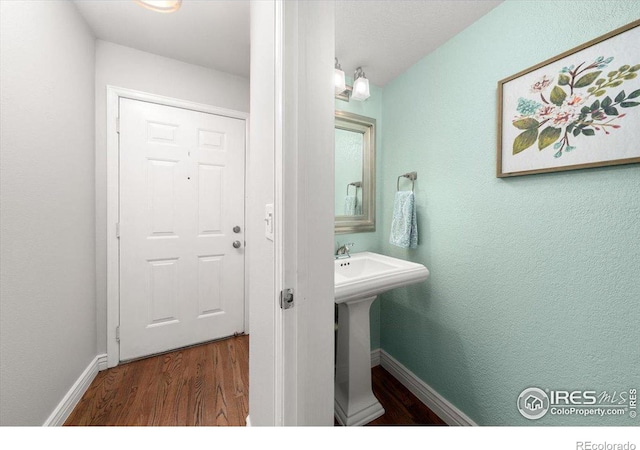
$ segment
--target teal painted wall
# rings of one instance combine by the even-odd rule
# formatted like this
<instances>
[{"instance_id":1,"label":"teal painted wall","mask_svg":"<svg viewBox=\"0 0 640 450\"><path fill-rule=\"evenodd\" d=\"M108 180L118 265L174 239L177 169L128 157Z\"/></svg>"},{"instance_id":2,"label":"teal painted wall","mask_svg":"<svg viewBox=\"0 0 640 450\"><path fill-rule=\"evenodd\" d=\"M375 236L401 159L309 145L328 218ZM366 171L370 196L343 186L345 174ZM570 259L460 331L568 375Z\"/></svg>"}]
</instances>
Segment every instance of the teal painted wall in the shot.
<instances>
[{"instance_id":1,"label":"teal painted wall","mask_svg":"<svg viewBox=\"0 0 640 450\"><path fill-rule=\"evenodd\" d=\"M627 416L600 418L546 416L536 422L523 418L516 409L516 398L525 387L534 386L556 389L624 390L640 386L640 164L501 179L495 178L496 116L496 82L640 17L640 1L611 1L507 1L429 55L384 87L380 193L384 218L390 214L397 175L413 169L419 173L416 185L420 244L417 250L402 250L386 244L390 223L381 220L380 246L383 253L423 263L431 270L430 278L423 284L390 292L381 297L381 346L480 425L640 425Z\"/></svg>"},{"instance_id":2,"label":"teal painted wall","mask_svg":"<svg viewBox=\"0 0 640 450\"><path fill-rule=\"evenodd\" d=\"M382 144L382 99L383 89L370 84L370 96L365 102L353 101L347 102L339 100L335 100L335 109L352 113L376 119L376 184L377 188L376 199L376 232L371 232L344 234L335 234L336 244L334 250L344 243L354 243L353 252L361 252L366 251L381 252L381 242L380 238L382 225L382 203L380 190L381 176L381 158L383 153ZM372 305L370 313L371 339L371 349L380 348L380 303L378 299ZM352 80L348 79L347 83L352 85Z\"/></svg>"}]
</instances>

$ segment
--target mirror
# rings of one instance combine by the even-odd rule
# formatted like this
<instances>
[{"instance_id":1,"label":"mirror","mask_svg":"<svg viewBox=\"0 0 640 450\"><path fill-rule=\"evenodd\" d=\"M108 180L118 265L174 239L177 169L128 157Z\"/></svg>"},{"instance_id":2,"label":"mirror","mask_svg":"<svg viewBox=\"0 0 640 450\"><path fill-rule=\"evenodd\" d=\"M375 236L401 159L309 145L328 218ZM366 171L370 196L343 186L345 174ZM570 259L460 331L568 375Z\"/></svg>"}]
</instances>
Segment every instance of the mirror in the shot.
<instances>
[{"instance_id":1,"label":"mirror","mask_svg":"<svg viewBox=\"0 0 640 450\"><path fill-rule=\"evenodd\" d=\"M343 111L335 111L335 233L348 233L370 231L375 231L375 119Z\"/></svg>"}]
</instances>

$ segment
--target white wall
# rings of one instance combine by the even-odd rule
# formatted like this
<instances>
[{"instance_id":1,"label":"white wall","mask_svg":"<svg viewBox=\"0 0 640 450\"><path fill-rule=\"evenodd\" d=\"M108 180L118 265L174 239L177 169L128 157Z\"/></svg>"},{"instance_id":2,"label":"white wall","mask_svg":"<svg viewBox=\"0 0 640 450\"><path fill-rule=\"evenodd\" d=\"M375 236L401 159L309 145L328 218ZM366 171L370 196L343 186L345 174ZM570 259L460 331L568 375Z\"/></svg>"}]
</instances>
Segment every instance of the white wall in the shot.
<instances>
[{"instance_id":1,"label":"white wall","mask_svg":"<svg viewBox=\"0 0 640 450\"><path fill-rule=\"evenodd\" d=\"M0 1L1 69L0 165L1 169L0 214L1 253L0 260L0 425L42 425L76 380L96 355L94 176L94 37L70 1Z\"/></svg>"},{"instance_id":2,"label":"white wall","mask_svg":"<svg viewBox=\"0 0 640 450\"><path fill-rule=\"evenodd\" d=\"M106 352L106 235L107 231L106 222L106 87L110 85L245 112L249 112L249 79L186 63L99 40L96 43L96 75L95 90L96 112L96 237L97 305L98 349L100 353Z\"/></svg>"}]
</instances>

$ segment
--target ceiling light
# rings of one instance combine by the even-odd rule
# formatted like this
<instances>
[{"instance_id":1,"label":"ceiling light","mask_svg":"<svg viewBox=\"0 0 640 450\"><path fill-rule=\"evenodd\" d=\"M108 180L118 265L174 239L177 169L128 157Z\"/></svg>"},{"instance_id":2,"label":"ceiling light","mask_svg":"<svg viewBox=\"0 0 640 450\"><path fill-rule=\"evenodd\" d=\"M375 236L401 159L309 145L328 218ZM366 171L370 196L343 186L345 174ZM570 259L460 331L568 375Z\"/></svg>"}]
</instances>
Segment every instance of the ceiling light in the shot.
<instances>
[{"instance_id":1,"label":"ceiling light","mask_svg":"<svg viewBox=\"0 0 640 450\"><path fill-rule=\"evenodd\" d=\"M363 101L370 97L369 81L366 77L361 67L358 67L354 74L354 80L353 89L351 94L351 98L355 100Z\"/></svg>"},{"instance_id":2,"label":"ceiling light","mask_svg":"<svg viewBox=\"0 0 640 450\"><path fill-rule=\"evenodd\" d=\"M345 91L346 87L345 74L342 70L337 58L335 58L335 65L334 80L335 94L339 94Z\"/></svg>"},{"instance_id":3,"label":"ceiling light","mask_svg":"<svg viewBox=\"0 0 640 450\"><path fill-rule=\"evenodd\" d=\"M135 0L137 4L142 6L153 11L164 13L169 13L177 11L180 7L182 3L182 0Z\"/></svg>"}]
</instances>

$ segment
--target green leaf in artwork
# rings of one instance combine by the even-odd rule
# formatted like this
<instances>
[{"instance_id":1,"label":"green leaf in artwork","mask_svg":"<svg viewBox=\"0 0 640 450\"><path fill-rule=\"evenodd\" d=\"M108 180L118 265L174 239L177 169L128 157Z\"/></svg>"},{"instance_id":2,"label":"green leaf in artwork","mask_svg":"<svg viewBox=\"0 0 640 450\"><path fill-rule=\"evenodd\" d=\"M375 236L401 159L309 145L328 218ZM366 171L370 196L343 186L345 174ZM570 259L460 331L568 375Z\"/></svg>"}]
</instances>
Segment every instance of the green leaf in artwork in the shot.
<instances>
[{"instance_id":1,"label":"green leaf in artwork","mask_svg":"<svg viewBox=\"0 0 640 450\"><path fill-rule=\"evenodd\" d=\"M640 64L638 64L634 65L634 66L630 68L630 72L638 72L636 71L640 70Z\"/></svg>"},{"instance_id":2,"label":"green leaf in artwork","mask_svg":"<svg viewBox=\"0 0 640 450\"><path fill-rule=\"evenodd\" d=\"M601 101L597 100L591 105L590 109L591 111L595 111L599 109L600 107L600 102Z\"/></svg>"},{"instance_id":3,"label":"green leaf in artwork","mask_svg":"<svg viewBox=\"0 0 640 450\"><path fill-rule=\"evenodd\" d=\"M564 74L560 74L558 78L558 85L562 86L567 85L568 85L570 81L570 77L569 76Z\"/></svg>"},{"instance_id":4,"label":"green leaf in artwork","mask_svg":"<svg viewBox=\"0 0 640 450\"><path fill-rule=\"evenodd\" d=\"M633 79L637 77L637 73L629 73L629 74L624 76L625 81L626 80L630 80Z\"/></svg>"},{"instance_id":5,"label":"green leaf in artwork","mask_svg":"<svg viewBox=\"0 0 640 450\"><path fill-rule=\"evenodd\" d=\"M535 143L538 136L538 132L537 128L533 128L523 132L515 138L513 145L513 155L515 155L530 147Z\"/></svg>"},{"instance_id":6,"label":"green leaf in artwork","mask_svg":"<svg viewBox=\"0 0 640 450\"><path fill-rule=\"evenodd\" d=\"M624 65L619 68L619 72L624 72L631 68L630 67L629 65Z\"/></svg>"},{"instance_id":7,"label":"green leaf in artwork","mask_svg":"<svg viewBox=\"0 0 640 450\"><path fill-rule=\"evenodd\" d=\"M608 95L602 102L601 104L602 108L606 108L610 106L612 104L612 100Z\"/></svg>"},{"instance_id":8,"label":"green leaf in artwork","mask_svg":"<svg viewBox=\"0 0 640 450\"><path fill-rule=\"evenodd\" d=\"M526 119L522 119L514 121L513 124L516 128L526 130L537 127L540 123L534 119L530 118L524 118Z\"/></svg>"},{"instance_id":9,"label":"green leaf in artwork","mask_svg":"<svg viewBox=\"0 0 640 450\"><path fill-rule=\"evenodd\" d=\"M612 78L618 74L618 71L612 71L608 73L608 77L611 78Z\"/></svg>"},{"instance_id":10,"label":"green leaf in artwork","mask_svg":"<svg viewBox=\"0 0 640 450\"><path fill-rule=\"evenodd\" d=\"M630 99L636 98L640 96L640 89L637 90L632 92L627 98Z\"/></svg>"},{"instance_id":11,"label":"green leaf in artwork","mask_svg":"<svg viewBox=\"0 0 640 450\"><path fill-rule=\"evenodd\" d=\"M574 85L574 88L582 88L588 86L596 80L599 75L600 75L601 71L596 71L598 72L593 72L585 75L578 79Z\"/></svg>"},{"instance_id":12,"label":"green leaf in artwork","mask_svg":"<svg viewBox=\"0 0 640 450\"><path fill-rule=\"evenodd\" d=\"M615 87L620 86L623 82L625 80L618 80L609 84L608 87Z\"/></svg>"},{"instance_id":13,"label":"green leaf in artwork","mask_svg":"<svg viewBox=\"0 0 640 450\"><path fill-rule=\"evenodd\" d=\"M602 78L597 80L596 79L596 84L599 85L603 84L606 80Z\"/></svg>"},{"instance_id":14,"label":"green leaf in artwork","mask_svg":"<svg viewBox=\"0 0 640 450\"><path fill-rule=\"evenodd\" d=\"M600 90L596 91L593 95L596 95L594 96L599 97L605 94L607 92L604 90Z\"/></svg>"},{"instance_id":15,"label":"green leaf in artwork","mask_svg":"<svg viewBox=\"0 0 640 450\"><path fill-rule=\"evenodd\" d=\"M541 132L539 136L538 143L539 150L542 150L555 142L560 136L562 131L560 128L548 127Z\"/></svg>"},{"instance_id":16,"label":"green leaf in artwork","mask_svg":"<svg viewBox=\"0 0 640 450\"><path fill-rule=\"evenodd\" d=\"M587 106L585 106L581 108L581 113L586 114L590 112L590 108Z\"/></svg>"},{"instance_id":17,"label":"green leaf in artwork","mask_svg":"<svg viewBox=\"0 0 640 450\"><path fill-rule=\"evenodd\" d=\"M595 131L592 129L583 129L582 132L585 136L593 136L595 135Z\"/></svg>"},{"instance_id":18,"label":"green leaf in artwork","mask_svg":"<svg viewBox=\"0 0 640 450\"><path fill-rule=\"evenodd\" d=\"M615 98L615 102L617 102L617 103L621 102L625 99L626 95L624 90L622 90Z\"/></svg>"},{"instance_id":19,"label":"green leaf in artwork","mask_svg":"<svg viewBox=\"0 0 640 450\"><path fill-rule=\"evenodd\" d=\"M552 103L556 104L557 106L561 106L566 97L566 94L564 90L558 86L555 86L552 90L550 95L550 99Z\"/></svg>"},{"instance_id":20,"label":"green leaf in artwork","mask_svg":"<svg viewBox=\"0 0 640 450\"><path fill-rule=\"evenodd\" d=\"M619 114L617 109L616 108L611 106L604 109L605 114L606 114L609 116L616 116Z\"/></svg>"},{"instance_id":21,"label":"green leaf in artwork","mask_svg":"<svg viewBox=\"0 0 640 450\"><path fill-rule=\"evenodd\" d=\"M575 137L579 135L581 131L581 129L579 128L577 128L573 130L573 136Z\"/></svg>"},{"instance_id":22,"label":"green leaf in artwork","mask_svg":"<svg viewBox=\"0 0 640 450\"><path fill-rule=\"evenodd\" d=\"M623 102L619 104L621 105L620 106L624 108L632 107L640 105L640 102Z\"/></svg>"}]
</instances>

